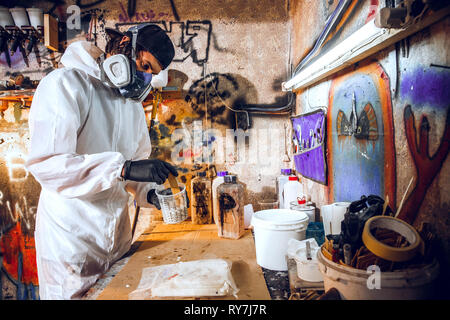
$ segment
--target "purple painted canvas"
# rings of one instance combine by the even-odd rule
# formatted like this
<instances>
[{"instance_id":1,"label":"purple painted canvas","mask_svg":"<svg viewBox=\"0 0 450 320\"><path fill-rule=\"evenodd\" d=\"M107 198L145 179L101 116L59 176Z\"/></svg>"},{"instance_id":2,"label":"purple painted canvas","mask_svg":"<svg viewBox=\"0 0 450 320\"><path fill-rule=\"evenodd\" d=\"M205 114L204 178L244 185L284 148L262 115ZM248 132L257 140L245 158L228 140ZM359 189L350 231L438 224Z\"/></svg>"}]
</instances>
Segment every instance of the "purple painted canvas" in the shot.
<instances>
[{"instance_id":1,"label":"purple painted canvas","mask_svg":"<svg viewBox=\"0 0 450 320\"><path fill-rule=\"evenodd\" d=\"M324 110L318 110L313 112L297 116L292 118L292 121L294 133L293 140L295 148L294 160L296 171L306 178L308 178L320 183L327 184L326 177L325 144L326 140L325 135L326 116Z\"/></svg>"}]
</instances>

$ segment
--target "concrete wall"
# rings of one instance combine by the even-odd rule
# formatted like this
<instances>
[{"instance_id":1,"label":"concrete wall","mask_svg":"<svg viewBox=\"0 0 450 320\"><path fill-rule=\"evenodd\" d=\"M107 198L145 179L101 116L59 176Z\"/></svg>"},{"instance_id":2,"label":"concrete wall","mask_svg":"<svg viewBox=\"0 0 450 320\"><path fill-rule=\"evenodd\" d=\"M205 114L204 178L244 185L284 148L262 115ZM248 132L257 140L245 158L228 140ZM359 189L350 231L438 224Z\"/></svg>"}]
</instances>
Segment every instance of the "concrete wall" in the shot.
<instances>
[{"instance_id":1,"label":"concrete wall","mask_svg":"<svg viewBox=\"0 0 450 320\"><path fill-rule=\"evenodd\" d=\"M242 104L283 106L287 100L285 94L281 92L281 82L287 78L289 57L289 41L290 33L288 11L289 0L277 0L223 1L175 0L171 7L171 1L153 0L137 0L136 15L130 18L127 12L128 0L98 1L75 1L67 0L56 6L49 2L35 1L34 5L58 17L61 22L61 48L76 40L90 40L103 49L105 44L105 27L125 29L132 25L147 22L157 23L167 30L176 47L176 58L169 68L169 86L176 86L181 92L181 99L164 100L158 111L155 129L152 135L153 156L171 161L181 152L179 167L181 174L181 181L189 185L192 174L208 167L207 160L214 148L205 149L204 157L199 145L181 146L173 134L177 129L186 128L181 137L203 135L209 129L214 129L214 142L226 137L227 129L236 129L234 114L228 108L237 108ZM38 282L34 257L34 223L40 187L23 166L27 154L29 137L27 121L29 112L11 104L1 115L0 126L0 242L2 256L0 278L0 299L38 299ZM274 180L283 164L281 156L284 152L284 126L287 122L287 116L250 116L251 129L241 132L252 136L245 141L232 146L248 152L235 154L224 149L224 161L218 161L214 155L209 166L216 165L216 171L226 169L237 174L242 182L247 185L247 200L256 206L258 198L267 193L274 193ZM40 44L40 63L34 54L30 54L28 67L18 51L12 58L12 68L8 67L4 55L0 55L0 79L8 78L13 72L19 72L37 81L56 67L61 54L51 54ZM65 22L74 20L71 4L79 4L81 29L65 29ZM29 1L14 1L11 5L31 6Z\"/></svg>"},{"instance_id":2,"label":"concrete wall","mask_svg":"<svg viewBox=\"0 0 450 320\"><path fill-rule=\"evenodd\" d=\"M450 194L450 160L448 156L450 99L449 95L450 81L449 27L450 18L446 17L439 22L341 72L297 93L297 114L308 112L319 106L327 107L327 155L328 185L323 185L307 179L302 180L309 196L319 206L337 201L354 201L364 194L374 193L384 198L389 195L390 204L395 210L399 205L408 185L413 178L402 212L402 218L409 218L416 228L423 222L430 222L438 241L438 256L443 272L443 284L448 283L448 276L450 252L449 214ZM290 15L293 22L292 47L293 62L296 66L313 46L325 23L338 1L292 1ZM351 109L351 96L354 91L356 95L358 116L367 103L371 103L377 118L378 140L365 141L350 137L339 136L337 132L337 114L340 109L349 117ZM370 18L371 10L378 1L359 1L355 7L324 50L331 48L333 43L343 39L360 27ZM366 177L373 177L366 184L360 185L358 181Z\"/></svg>"}]
</instances>

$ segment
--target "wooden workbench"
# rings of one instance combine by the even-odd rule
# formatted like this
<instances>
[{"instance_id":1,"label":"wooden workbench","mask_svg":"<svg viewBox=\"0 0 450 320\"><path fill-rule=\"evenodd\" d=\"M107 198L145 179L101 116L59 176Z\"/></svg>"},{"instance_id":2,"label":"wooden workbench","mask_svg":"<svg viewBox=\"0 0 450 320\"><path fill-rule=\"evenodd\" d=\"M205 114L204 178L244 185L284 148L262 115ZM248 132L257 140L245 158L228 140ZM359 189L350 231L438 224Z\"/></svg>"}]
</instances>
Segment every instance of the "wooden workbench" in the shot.
<instances>
[{"instance_id":1,"label":"wooden workbench","mask_svg":"<svg viewBox=\"0 0 450 320\"><path fill-rule=\"evenodd\" d=\"M244 236L237 240L219 238L217 234L217 228L214 224L206 225L193 225L190 220L182 223L173 225L159 224L151 232L142 235L139 239L142 243L126 264L98 296L97 300L127 300L129 294L136 289L140 281L142 270L148 267L175 263L179 261L189 261L201 259L223 258L232 262L232 275L239 289L238 299L253 300L269 300L270 297L262 271L256 262L256 255L253 237L250 230L246 230ZM202 297L202 299L237 299L231 295L224 297Z\"/></svg>"}]
</instances>

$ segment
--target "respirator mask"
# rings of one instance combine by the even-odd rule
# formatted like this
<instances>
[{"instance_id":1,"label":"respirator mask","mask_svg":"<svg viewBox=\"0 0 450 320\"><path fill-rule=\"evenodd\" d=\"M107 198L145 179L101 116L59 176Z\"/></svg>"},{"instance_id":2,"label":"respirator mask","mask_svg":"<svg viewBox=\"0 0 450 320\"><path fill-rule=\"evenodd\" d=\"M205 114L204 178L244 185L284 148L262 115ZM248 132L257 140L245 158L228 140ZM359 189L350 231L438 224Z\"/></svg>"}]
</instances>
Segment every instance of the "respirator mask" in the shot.
<instances>
[{"instance_id":1,"label":"respirator mask","mask_svg":"<svg viewBox=\"0 0 450 320\"><path fill-rule=\"evenodd\" d=\"M140 26L136 26L129 29L132 34L132 41L131 60L122 54L117 54L105 59L101 62L102 78L107 81L110 85L118 89L122 96L139 102L143 102L152 89L151 82L152 78L152 74L150 73L138 71L136 68L136 43L138 31Z\"/></svg>"}]
</instances>

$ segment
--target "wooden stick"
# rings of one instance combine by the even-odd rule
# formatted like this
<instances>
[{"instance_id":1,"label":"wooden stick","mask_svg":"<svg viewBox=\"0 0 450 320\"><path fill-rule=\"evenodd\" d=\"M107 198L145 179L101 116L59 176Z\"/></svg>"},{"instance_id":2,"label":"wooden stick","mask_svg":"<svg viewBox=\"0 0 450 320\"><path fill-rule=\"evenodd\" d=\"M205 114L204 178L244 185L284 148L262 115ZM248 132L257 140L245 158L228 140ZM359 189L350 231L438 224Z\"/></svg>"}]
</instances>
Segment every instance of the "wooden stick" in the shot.
<instances>
[{"instance_id":1,"label":"wooden stick","mask_svg":"<svg viewBox=\"0 0 450 320\"><path fill-rule=\"evenodd\" d=\"M389 205L389 195L386 195L385 203L384 203L382 215L384 216L388 205Z\"/></svg>"},{"instance_id":2,"label":"wooden stick","mask_svg":"<svg viewBox=\"0 0 450 320\"><path fill-rule=\"evenodd\" d=\"M403 196L399 207L394 217L397 217L399 213L400 213L405 199L409 189L414 179L414 177L412 177L408 186Z\"/></svg>"},{"instance_id":3,"label":"wooden stick","mask_svg":"<svg viewBox=\"0 0 450 320\"><path fill-rule=\"evenodd\" d=\"M172 195L174 195L181 192L181 190L178 185L178 183L175 177L171 174L169 174L168 179L170 186L170 187L172 190Z\"/></svg>"}]
</instances>

